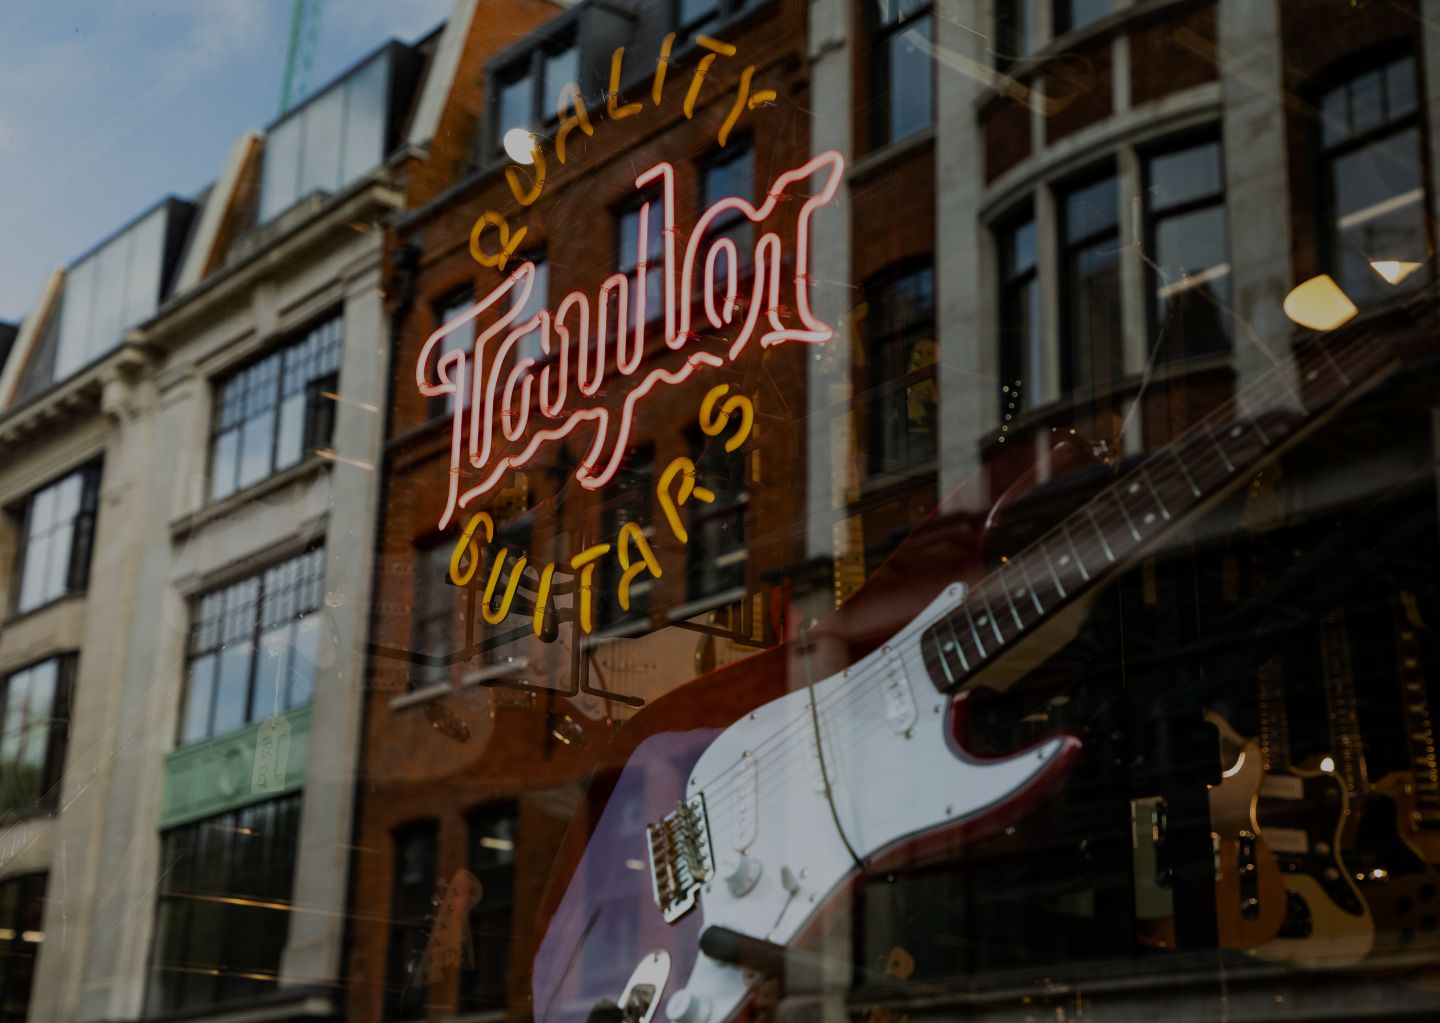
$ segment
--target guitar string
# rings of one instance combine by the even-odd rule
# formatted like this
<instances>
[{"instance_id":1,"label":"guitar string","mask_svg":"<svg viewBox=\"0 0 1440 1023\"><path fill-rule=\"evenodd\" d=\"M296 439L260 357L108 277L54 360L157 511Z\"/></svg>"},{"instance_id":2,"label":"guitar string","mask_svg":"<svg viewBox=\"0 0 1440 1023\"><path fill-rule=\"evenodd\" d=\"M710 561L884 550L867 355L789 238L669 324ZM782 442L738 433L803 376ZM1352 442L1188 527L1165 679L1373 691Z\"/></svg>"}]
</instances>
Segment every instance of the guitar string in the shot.
<instances>
[{"instance_id":1,"label":"guitar string","mask_svg":"<svg viewBox=\"0 0 1440 1023\"><path fill-rule=\"evenodd\" d=\"M1104 496L1114 496L1118 510L1126 507L1119 493L1120 485L1137 480L1143 474L1148 474L1152 485L1158 484L1165 476L1157 476L1154 470L1158 469L1163 474L1173 474L1175 469L1165 466L1160 460L1167 454L1174 456L1176 466L1182 468L1188 464L1190 470L1204 473L1207 483L1200 497L1194 499L1190 504L1198 503L1232 476L1237 475L1265 454L1271 445L1262 443L1260 452L1248 460L1246 466L1232 470L1226 467L1215 483L1208 482L1209 474L1195 461L1187 462L1181 458L1181 452L1187 452L1197 442L1201 444L1204 458L1217 460L1224 466L1228 465L1228 453L1222 456L1223 447L1213 430L1213 426L1238 425L1241 421L1234 418L1222 421L1220 417L1230 414L1237 410L1242 398L1259 390L1264 383L1275 377L1286 377L1290 367L1289 363L1266 372L1264 376L1240 395L1229 398L1199 420L1168 445L1156 451L1115 483L1109 485L1084 506L1081 511L1089 510L1096 520L1095 531L1103 547L1105 535L1093 510ZM725 792L735 784L735 779L729 777L745 767L744 763L736 763L713 777L707 784L693 787L701 793L707 793L707 807L711 801L709 793L714 792L718 804ZM1062 521L1061 526L1040 536L1011 561L1018 562L1030 556L1044 543L1053 539L1053 534L1061 529L1067 530L1069 540L1079 556L1081 545L1067 525L1081 512L1075 512ZM784 746L792 745L795 739L790 730L793 726L792 721L753 749L750 758L759 763L761 749L779 743ZM968 605L973 594L978 594L989 602L988 590L1005 569L1003 565L977 583L967 594L964 607ZM870 674L855 672L847 683L837 687L836 694L827 701L827 714L840 709L833 705ZM1299 395L1292 392L1304 415L1312 415L1323 405L1327 405L1340 395L1338 388L1336 394L1317 398L1312 407L1307 408ZM1338 378L1343 388L1344 369L1337 358L1323 346L1317 344L1315 348L1331 362L1332 366L1329 372ZM1133 549L1121 557L1107 558L1102 550L1099 556L1105 560L1095 559L1092 563L1100 564L1102 573L1133 554ZM968 677L972 675L992 659L988 656L983 658L974 670L965 673ZM1311 372L1306 374L1308 381L1315 381L1318 376L1318 368L1311 366ZM997 647L997 652L1009 646L1023 631ZM1086 552L1095 555L1094 545L1085 544ZM919 638L922 643L926 630L921 630ZM921 658L925 677L930 676ZM1147 542L1143 537L1136 548ZM1297 362L1302 355L1308 352L1297 353ZM1170 483L1180 483L1177 478ZM1348 358L1349 352L1341 354ZM877 659L877 665L884 662Z\"/></svg>"}]
</instances>

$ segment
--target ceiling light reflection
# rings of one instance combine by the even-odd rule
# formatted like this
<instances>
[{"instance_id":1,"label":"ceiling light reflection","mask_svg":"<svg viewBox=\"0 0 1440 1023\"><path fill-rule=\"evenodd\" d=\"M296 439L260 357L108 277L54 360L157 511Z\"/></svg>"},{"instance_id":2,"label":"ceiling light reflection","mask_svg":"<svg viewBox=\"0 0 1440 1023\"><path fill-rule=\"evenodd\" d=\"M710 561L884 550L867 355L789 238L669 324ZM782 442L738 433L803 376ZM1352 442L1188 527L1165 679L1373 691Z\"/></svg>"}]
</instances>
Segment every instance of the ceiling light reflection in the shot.
<instances>
[{"instance_id":1,"label":"ceiling light reflection","mask_svg":"<svg viewBox=\"0 0 1440 1023\"><path fill-rule=\"evenodd\" d=\"M1333 279L1327 274L1321 274L1306 281L1294 288L1284 300L1283 309L1288 318L1302 326L1321 331L1332 330L1354 317L1358 311L1355 305Z\"/></svg>"},{"instance_id":2,"label":"ceiling light reflection","mask_svg":"<svg viewBox=\"0 0 1440 1023\"><path fill-rule=\"evenodd\" d=\"M528 165L534 163L534 137L531 132L523 128L516 127L508 130L503 137L503 148L510 159L519 164Z\"/></svg>"},{"instance_id":3,"label":"ceiling light reflection","mask_svg":"<svg viewBox=\"0 0 1440 1023\"><path fill-rule=\"evenodd\" d=\"M1383 260L1370 262L1371 268L1392 286L1397 285L1417 270L1420 266L1420 262L1393 260Z\"/></svg>"}]
</instances>

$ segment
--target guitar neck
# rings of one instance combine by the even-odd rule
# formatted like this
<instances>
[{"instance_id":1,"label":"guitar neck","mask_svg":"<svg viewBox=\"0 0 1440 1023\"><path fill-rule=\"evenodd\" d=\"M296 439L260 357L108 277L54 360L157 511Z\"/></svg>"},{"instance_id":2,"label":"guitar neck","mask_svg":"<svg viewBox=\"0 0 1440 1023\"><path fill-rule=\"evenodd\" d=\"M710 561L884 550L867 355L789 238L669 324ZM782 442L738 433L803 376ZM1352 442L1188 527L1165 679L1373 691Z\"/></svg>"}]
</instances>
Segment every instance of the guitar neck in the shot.
<instances>
[{"instance_id":1,"label":"guitar neck","mask_svg":"<svg viewBox=\"0 0 1440 1023\"><path fill-rule=\"evenodd\" d=\"M958 687L1060 609L1113 575L1140 552L1170 533L1193 512L1219 494L1346 399L1373 385L1395 362L1384 344L1356 339L1345 345L1328 345L1317 339L1295 348L1295 364L1277 367L1114 483L1020 553L1002 560L1001 566L973 587L961 607L925 631L921 647L934 682L944 692ZM1288 397L1282 409L1250 417L1239 410L1271 406L1277 391Z\"/></svg>"},{"instance_id":2,"label":"guitar neck","mask_svg":"<svg viewBox=\"0 0 1440 1023\"><path fill-rule=\"evenodd\" d=\"M1257 667L1258 708L1259 712L1259 739L1264 770L1268 772L1283 770L1290 765L1291 753L1288 714L1283 685L1283 675L1279 658L1272 657Z\"/></svg>"},{"instance_id":3,"label":"guitar neck","mask_svg":"<svg viewBox=\"0 0 1440 1023\"><path fill-rule=\"evenodd\" d=\"M1415 625L1397 608L1397 656L1403 721L1409 749L1414 799L1414 822L1417 828L1426 831L1440 831L1440 765L1437 760L1432 719L1421 657L1421 649ZM1408 592L1401 597L1414 600Z\"/></svg>"},{"instance_id":4,"label":"guitar neck","mask_svg":"<svg viewBox=\"0 0 1440 1023\"><path fill-rule=\"evenodd\" d=\"M1360 730L1347 632L1343 612L1337 609L1326 615L1321 624L1322 665L1329 709L1331 739L1334 745L1335 771L1351 794L1360 792L1368 787L1363 756L1363 742Z\"/></svg>"}]
</instances>

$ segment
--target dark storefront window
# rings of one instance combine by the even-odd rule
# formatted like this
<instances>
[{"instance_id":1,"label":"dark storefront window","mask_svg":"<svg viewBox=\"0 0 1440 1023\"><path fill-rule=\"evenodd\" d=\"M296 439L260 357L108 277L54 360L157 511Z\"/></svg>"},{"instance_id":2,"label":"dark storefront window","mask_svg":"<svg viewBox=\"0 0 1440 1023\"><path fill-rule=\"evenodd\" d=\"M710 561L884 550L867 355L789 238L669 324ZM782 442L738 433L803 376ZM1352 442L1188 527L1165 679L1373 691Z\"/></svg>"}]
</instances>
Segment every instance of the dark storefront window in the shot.
<instances>
[{"instance_id":1,"label":"dark storefront window","mask_svg":"<svg viewBox=\"0 0 1440 1023\"><path fill-rule=\"evenodd\" d=\"M1062 287L1063 321L1061 370L1063 391L1102 386L1123 373L1123 349L1117 180L1107 175L1096 180L1072 187L1060 195L1059 206L1062 211L1063 272Z\"/></svg>"},{"instance_id":2,"label":"dark storefront window","mask_svg":"<svg viewBox=\"0 0 1440 1023\"><path fill-rule=\"evenodd\" d=\"M468 917L475 962L461 977L461 1011L504 1010L507 1000L515 900L516 847L517 813L514 803L504 802L483 807L472 814L469 820L469 870L479 883L481 896Z\"/></svg>"},{"instance_id":3,"label":"dark storefront window","mask_svg":"<svg viewBox=\"0 0 1440 1023\"><path fill-rule=\"evenodd\" d=\"M36 963L46 938L44 924L47 878L44 873L10 878L0 882L0 1019L8 1023L24 1023L28 1019L36 972Z\"/></svg>"},{"instance_id":4,"label":"dark storefront window","mask_svg":"<svg viewBox=\"0 0 1440 1023\"><path fill-rule=\"evenodd\" d=\"M1040 293L1037 269L1036 232L1034 218L1028 214L1021 219L1001 229L998 234L1001 284L1000 307L1001 344L1000 353L1000 372L1002 419L1010 421L1023 409L1034 407L1044 395L1041 389L1046 357L1041 322Z\"/></svg>"},{"instance_id":5,"label":"dark storefront window","mask_svg":"<svg viewBox=\"0 0 1440 1023\"><path fill-rule=\"evenodd\" d=\"M1152 247L1152 344L1156 363L1222 352L1229 348L1230 262L1220 143L1211 141L1152 155L1145 161L1146 211Z\"/></svg>"},{"instance_id":6,"label":"dark storefront window","mask_svg":"<svg viewBox=\"0 0 1440 1023\"><path fill-rule=\"evenodd\" d=\"M69 712L75 660L69 656L47 660L9 674L0 687L0 819L12 819L53 812L59 801L59 786L64 763L69 726Z\"/></svg>"},{"instance_id":7,"label":"dark storefront window","mask_svg":"<svg viewBox=\"0 0 1440 1023\"><path fill-rule=\"evenodd\" d=\"M871 116L871 146L877 148L903 140L929 127L932 121L934 78L931 50L933 38L931 8L928 0L879 0L865 5L872 20L873 43L868 50L871 62L870 102Z\"/></svg>"},{"instance_id":8,"label":"dark storefront window","mask_svg":"<svg viewBox=\"0 0 1440 1023\"><path fill-rule=\"evenodd\" d=\"M1427 279L1428 273L1421 272L1428 257L1422 137L1417 117L1416 72L1414 59L1406 55L1370 68L1325 92L1320 101L1321 162L1325 200L1323 228L1328 269L1341 287L1357 305L1380 298L1403 282Z\"/></svg>"},{"instance_id":9,"label":"dark storefront window","mask_svg":"<svg viewBox=\"0 0 1440 1023\"><path fill-rule=\"evenodd\" d=\"M16 611L24 613L68 594L82 592L86 587L94 536L100 476L100 466L90 466L72 473L34 493L26 502L23 518L24 540L19 563L19 582Z\"/></svg>"},{"instance_id":10,"label":"dark storefront window","mask_svg":"<svg viewBox=\"0 0 1440 1023\"><path fill-rule=\"evenodd\" d=\"M935 287L932 269L928 265L894 271L866 287L867 304L866 393L868 419L869 466L871 473L894 472L925 464L934 457L938 415L936 368L938 355L934 324Z\"/></svg>"},{"instance_id":11,"label":"dark storefront window","mask_svg":"<svg viewBox=\"0 0 1440 1023\"><path fill-rule=\"evenodd\" d=\"M398 831L394 837L394 867L385 979L385 1019L390 1020L420 1019L423 1015L426 989L427 943L436 908L436 858L437 826L432 822L423 822Z\"/></svg>"},{"instance_id":12,"label":"dark storefront window","mask_svg":"<svg viewBox=\"0 0 1440 1023\"><path fill-rule=\"evenodd\" d=\"M224 734L248 724L310 703L322 640L323 618L318 614L324 585L325 550L318 548L198 598L190 633L188 679L179 738L182 744Z\"/></svg>"},{"instance_id":13,"label":"dark storefront window","mask_svg":"<svg viewBox=\"0 0 1440 1023\"><path fill-rule=\"evenodd\" d=\"M216 383L216 410L211 446L211 499L217 500L244 489L294 464L328 444L333 430L344 322L338 317L318 325L296 341Z\"/></svg>"},{"instance_id":14,"label":"dark storefront window","mask_svg":"<svg viewBox=\"0 0 1440 1023\"><path fill-rule=\"evenodd\" d=\"M294 795L253 805L167 831L162 838L159 878L159 905L151 963L149 1014L156 1015L249 999L276 989L293 910L290 900L298 838L300 796Z\"/></svg>"}]
</instances>

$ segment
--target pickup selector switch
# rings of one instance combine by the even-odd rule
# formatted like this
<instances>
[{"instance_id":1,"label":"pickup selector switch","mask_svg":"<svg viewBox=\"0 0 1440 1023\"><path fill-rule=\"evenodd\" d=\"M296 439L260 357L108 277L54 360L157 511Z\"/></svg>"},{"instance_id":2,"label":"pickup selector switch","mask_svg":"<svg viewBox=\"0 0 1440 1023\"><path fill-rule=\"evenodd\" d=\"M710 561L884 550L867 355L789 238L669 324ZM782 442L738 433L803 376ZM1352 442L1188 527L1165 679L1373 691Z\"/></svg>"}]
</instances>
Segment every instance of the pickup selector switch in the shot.
<instances>
[{"instance_id":1,"label":"pickup selector switch","mask_svg":"<svg viewBox=\"0 0 1440 1023\"><path fill-rule=\"evenodd\" d=\"M710 1014L710 1004L707 996L692 993L682 988L671 995L665 1006L666 1019L673 1023L706 1023Z\"/></svg>"},{"instance_id":2,"label":"pickup selector switch","mask_svg":"<svg viewBox=\"0 0 1440 1023\"><path fill-rule=\"evenodd\" d=\"M741 853L735 853L722 858L719 872L731 895L737 898L742 897L750 892L758 881L762 871L762 863L754 857Z\"/></svg>"}]
</instances>

